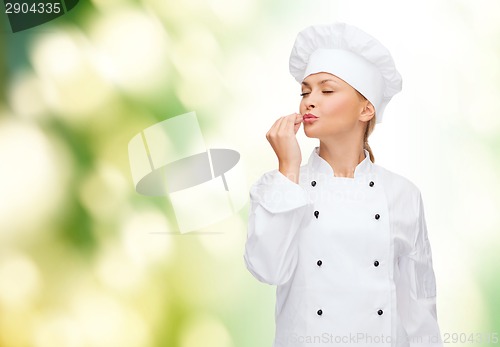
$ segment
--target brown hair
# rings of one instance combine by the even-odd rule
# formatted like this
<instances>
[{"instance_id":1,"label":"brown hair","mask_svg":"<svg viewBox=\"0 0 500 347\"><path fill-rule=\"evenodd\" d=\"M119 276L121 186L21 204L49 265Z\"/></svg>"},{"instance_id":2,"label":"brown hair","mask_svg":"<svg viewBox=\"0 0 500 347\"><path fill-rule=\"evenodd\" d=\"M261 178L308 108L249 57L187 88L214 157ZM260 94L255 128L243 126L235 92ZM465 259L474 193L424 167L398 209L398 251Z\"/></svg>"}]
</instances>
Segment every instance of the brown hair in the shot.
<instances>
[{"instance_id":1,"label":"brown hair","mask_svg":"<svg viewBox=\"0 0 500 347\"><path fill-rule=\"evenodd\" d=\"M376 113L368 122L365 131L363 139L363 148L367 150L369 152L370 160L374 163L375 161L373 153L371 148L368 143L368 138L373 131L376 123ZM363 100L367 100L367 98L358 91L355 89L359 97Z\"/></svg>"},{"instance_id":2,"label":"brown hair","mask_svg":"<svg viewBox=\"0 0 500 347\"><path fill-rule=\"evenodd\" d=\"M370 156L370 161L375 162L374 156L371 148L368 143L368 138L373 131L376 123L376 115L375 115L368 121L364 135L364 140L363 138L364 143L363 148L367 150L368 151Z\"/></svg>"}]
</instances>

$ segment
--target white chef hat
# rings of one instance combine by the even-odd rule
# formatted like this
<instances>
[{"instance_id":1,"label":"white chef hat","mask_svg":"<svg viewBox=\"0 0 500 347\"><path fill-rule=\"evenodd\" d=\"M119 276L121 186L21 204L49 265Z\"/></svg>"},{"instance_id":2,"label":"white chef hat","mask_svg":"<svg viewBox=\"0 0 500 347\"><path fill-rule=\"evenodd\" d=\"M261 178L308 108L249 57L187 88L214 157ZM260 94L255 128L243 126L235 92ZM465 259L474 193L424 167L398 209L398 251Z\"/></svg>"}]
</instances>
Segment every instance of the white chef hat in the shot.
<instances>
[{"instance_id":1,"label":"white chef hat","mask_svg":"<svg viewBox=\"0 0 500 347\"><path fill-rule=\"evenodd\" d=\"M392 57L388 49L377 40L365 32L356 27L343 23L308 26L297 35L289 60L290 73L300 84L308 75L320 72L330 73L340 78L349 84L369 100L375 108L377 123L381 123L384 110L387 104L395 94L402 90L402 78L396 68Z\"/></svg>"}]
</instances>

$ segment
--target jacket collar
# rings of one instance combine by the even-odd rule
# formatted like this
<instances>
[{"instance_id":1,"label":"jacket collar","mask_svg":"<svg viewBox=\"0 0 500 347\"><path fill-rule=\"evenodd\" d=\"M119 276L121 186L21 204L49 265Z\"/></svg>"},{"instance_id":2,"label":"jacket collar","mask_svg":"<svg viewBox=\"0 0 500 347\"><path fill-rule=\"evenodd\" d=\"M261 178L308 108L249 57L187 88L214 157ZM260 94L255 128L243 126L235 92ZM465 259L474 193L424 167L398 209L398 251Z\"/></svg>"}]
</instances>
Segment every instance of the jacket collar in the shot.
<instances>
[{"instance_id":1,"label":"jacket collar","mask_svg":"<svg viewBox=\"0 0 500 347\"><path fill-rule=\"evenodd\" d=\"M319 156L319 145L313 149L308 161L308 166L312 171L324 174L330 177L334 177L334 170L326 160ZM373 164L370 159L369 152L364 148L365 157L356 167L354 173L354 178L356 178L371 172Z\"/></svg>"}]
</instances>

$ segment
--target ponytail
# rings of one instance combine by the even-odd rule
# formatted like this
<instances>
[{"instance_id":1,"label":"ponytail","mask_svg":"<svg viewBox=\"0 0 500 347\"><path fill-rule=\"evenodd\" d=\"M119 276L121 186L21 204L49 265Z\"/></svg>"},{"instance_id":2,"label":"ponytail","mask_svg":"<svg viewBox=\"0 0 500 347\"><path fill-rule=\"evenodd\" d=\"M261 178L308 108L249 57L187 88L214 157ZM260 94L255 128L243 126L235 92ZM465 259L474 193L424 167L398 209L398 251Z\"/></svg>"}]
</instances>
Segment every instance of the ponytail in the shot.
<instances>
[{"instance_id":1,"label":"ponytail","mask_svg":"<svg viewBox=\"0 0 500 347\"><path fill-rule=\"evenodd\" d=\"M369 152L370 160L374 163L375 161L373 153L371 148L369 144L368 143L368 138L373 131L376 123L376 116L374 115L368 123L366 127L366 128L364 136L364 143L363 148L367 150Z\"/></svg>"}]
</instances>

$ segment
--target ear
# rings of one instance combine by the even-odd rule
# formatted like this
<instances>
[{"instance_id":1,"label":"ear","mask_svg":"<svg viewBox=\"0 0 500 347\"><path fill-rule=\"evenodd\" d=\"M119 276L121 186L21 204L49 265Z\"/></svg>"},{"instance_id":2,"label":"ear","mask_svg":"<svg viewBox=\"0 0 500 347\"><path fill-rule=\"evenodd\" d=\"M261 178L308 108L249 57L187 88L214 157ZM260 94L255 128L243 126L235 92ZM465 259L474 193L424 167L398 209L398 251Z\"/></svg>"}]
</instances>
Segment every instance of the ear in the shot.
<instances>
[{"instance_id":1,"label":"ear","mask_svg":"<svg viewBox=\"0 0 500 347\"><path fill-rule=\"evenodd\" d=\"M366 100L367 101L363 102L363 107L361 111L359 120L362 121L367 122L372 119L375 114L375 109L373 105L370 101Z\"/></svg>"}]
</instances>

